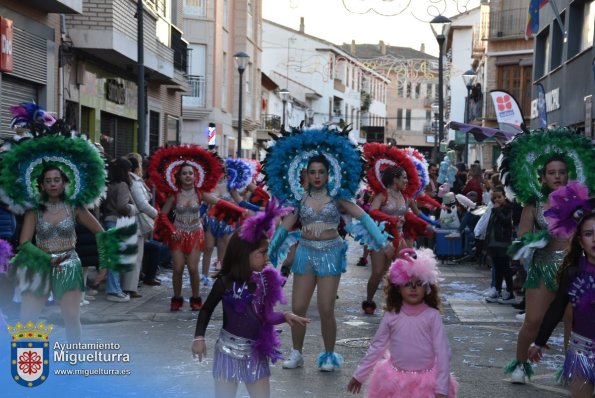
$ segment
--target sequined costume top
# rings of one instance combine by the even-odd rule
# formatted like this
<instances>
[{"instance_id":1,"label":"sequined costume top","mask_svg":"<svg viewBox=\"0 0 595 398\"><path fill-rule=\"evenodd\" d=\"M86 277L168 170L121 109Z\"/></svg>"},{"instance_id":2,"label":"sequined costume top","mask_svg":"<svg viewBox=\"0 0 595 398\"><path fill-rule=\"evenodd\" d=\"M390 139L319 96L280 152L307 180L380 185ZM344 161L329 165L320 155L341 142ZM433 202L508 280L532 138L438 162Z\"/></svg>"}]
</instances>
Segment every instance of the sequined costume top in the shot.
<instances>
[{"instance_id":1,"label":"sequined costume top","mask_svg":"<svg viewBox=\"0 0 595 398\"><path fill-rule=\"evenodd\" d=\"M181 205L180 203L176 203L175 212L175 217L174 226L180 230L186 232L191 232L202 228L200 220L200 204L195 202L187 205Z\"/></svg>"},{"instance_id":2,"label":"sequined costume top","mask_svg":"<svg viewBox=\"0 0 595 398\"><path fill-rule=\"evenodd\" d=\"M229 281L225 277L221 278L217 278L198 316L195 331L195 336L205 336L207 326L209 322L213 312L220 301L223 301L223 329L234 335L253 340L258 339L263 323L262 314L255 311L254 301L259 299L255 295L256 287L253 283L247 282L246 283ZM282 312L272 312L266 321L274 325L283 323L285 319Z\"/></svg>"},{"instance_id":3,"label":"sequined costume top","mask_svg":"<svg viewBox=\"0 0 595 398\"><path fill-rule=\"evenodd\" d=\"M590 264L584 256L580 260L578 266L572 266L565 269L562 274L559 288L553 301L545 314L538 334L535 340L535 344L543 347L562 318L568 303L572 304L574 314L572 328L573 332L590 339L595 340L595 264Z\"/></svg>"},{"instance_id":4,"label":"sequined costume top","mask_svg":"<svg viewBox=\"0 0 595 398\"><path fill-rule=\"evenodd\" d=\"M328 202L318 211L306 204L306 200L304 199L299 208L299 218L302 225L302 231L307 234L311 234L318 238L323 231L337 229L340 222L340 214L337 202L332 199Z\"/></svg>"},{"instance_id":5,"label":"sequined costume top","mask_svg":"<svg viewBox=\"0 0 595 398\"><path fill-rule=\"evenodd\" d=\"M404 223L404 216L408 208L407 205L407 201L401 193L403 200L403 204L400 205L395 197L390 195L390 191L387 191L387 198L383 205L380 208L381 211L389 216L398 217L397 227L400 232L402 232Z\"/></svg>"},{"instance_id":6,"label":"sequined costume top","mask_svg":"<svg viewBox=\"0 0 595 398\"><path fill-rule=\"evenodd\" d=\"M544 211L545 211L544 207L542 203L541 203L537 205L536 210L535 225L538 229L543 230L547 230L548 226L547 222L544 215Z\"/></svg>"},{"instance_id":7,"label":"sequined costume top","mask_svg":"<svg viewBox=\"0 0 595 398\"><path fill-rule=\"evenodd\" d=\"M43 213L39 209L36 213L37 220L36 225L36 246L48 253L55 253L68 251L74 249L76 244L76 238L74 214L74 209L71 207L65 207L67 216L62 220L56 224L49 223L43 219Z\"/></svg>"}]
</instances>

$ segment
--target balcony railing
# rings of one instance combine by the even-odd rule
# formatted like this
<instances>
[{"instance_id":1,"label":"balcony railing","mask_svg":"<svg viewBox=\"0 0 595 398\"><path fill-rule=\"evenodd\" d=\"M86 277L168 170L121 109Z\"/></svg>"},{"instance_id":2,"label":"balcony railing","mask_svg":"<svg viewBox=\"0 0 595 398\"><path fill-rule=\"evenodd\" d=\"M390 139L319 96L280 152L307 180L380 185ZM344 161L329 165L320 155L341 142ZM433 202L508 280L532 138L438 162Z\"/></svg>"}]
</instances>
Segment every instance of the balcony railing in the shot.
<instances>
[{"instance_id":1,"label":"balcony railing","mask_svg":"<svg viewBox=\"0 0 595 398\"><path fill-rule=\"evenodd\" d=\"M489 35L490 39L509 37L523 37L525 32L527 16L527 7L512 9L498 11L493 9L490 14L490 33Z\"/></svg>"},{"instance_id":2,"label":"balcony railing","mask_svg":"<svg viewBox=\"0 0 595 398\"><path fill-rule=\"evenodd\" d=\"M187 78L189 85L190 89L188 94L183 96L183 106L190 107L205 107L206 103L205 89L206 87L205 76L188 75Z\"/></svg>"},{"instance_id":3,"label":"balcony railing","mask_svg":"<svg viewBox=\"0 0 595 398\"><path fill-rule=\"evenodd\" d=\"M265 130L278 131L280 130L281 126L281 117L277 115L267 114L261 114L261 129Z\"/></svg>"}]
</instances>

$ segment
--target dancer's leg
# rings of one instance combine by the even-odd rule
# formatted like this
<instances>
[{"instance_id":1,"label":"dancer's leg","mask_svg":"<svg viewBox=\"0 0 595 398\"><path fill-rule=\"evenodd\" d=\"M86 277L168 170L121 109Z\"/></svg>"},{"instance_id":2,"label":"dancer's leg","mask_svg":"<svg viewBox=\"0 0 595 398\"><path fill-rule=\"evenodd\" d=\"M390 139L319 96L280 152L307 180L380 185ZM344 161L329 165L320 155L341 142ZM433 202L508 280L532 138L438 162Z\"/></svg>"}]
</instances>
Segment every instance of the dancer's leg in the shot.
<instances>
[{"instance_id":1,"label":"dancer's leg","mask_svg":"<svg viewBox=\"0 0 595 398\"><path fill-rule=\"evenodd\" d=\"M173 273L172 280L174 295L176 297L180 297L182 289L182 281L184 266L186 261L185 256L181 251L177 250L173 251L172 250Z\"/></svg>"},{"instance_id":2,"label":"dancer's leg","mask_svg":"<svg viewBox=\"0 0 595 398\"><path fill-rule=\"evenodd\" d=\"M334 310L338 287L340 280L340 274L339 276L317 277L317 304L320 317L323 341L325 348L325 352L333 352L335 344L337 328Z\"/></svg>"},{"instance_id":3,"label":"dancer's leg","mask_svg":"<svg viewBox=\"0 0 595 398\"><path fill-rule=\"evenodd\" d=\"M294 275L293 281L292 300L292 312L299 316L305 317L316 285L316 277L311 273L301 275ZM306 327L295 323L291 328L292 332L292 336L293 348L301 352L303 347L304 338L306 331Z\"/></svg>"},{"instance_id":4,"label":"dancer's leg","mask_svg":"<svg viewBox=\"0 0 595 398\"><path fill-rule=\"evenodd\" d=\"M72 290L64 293L60 301L61 311L65 326L66 335L68 342L79 342L81 338L80 308L81 292L80 290Z\"/></svg>"},{"instance_id":5,"label":"dancer's leg","mask_svg":"<svg viewBox=\"0 0 595 398\"><path fill-rule=\"evenodd\" d=\"M541 280L540 288L534 289L530 288L525 290L526 302L526 308L525 319L518 335L516 355L520 362L527 362L527 352L530 345L535 339L544 316L551 302L553 301L555 294L547 289Z\"/></svg>"}]
</instances>

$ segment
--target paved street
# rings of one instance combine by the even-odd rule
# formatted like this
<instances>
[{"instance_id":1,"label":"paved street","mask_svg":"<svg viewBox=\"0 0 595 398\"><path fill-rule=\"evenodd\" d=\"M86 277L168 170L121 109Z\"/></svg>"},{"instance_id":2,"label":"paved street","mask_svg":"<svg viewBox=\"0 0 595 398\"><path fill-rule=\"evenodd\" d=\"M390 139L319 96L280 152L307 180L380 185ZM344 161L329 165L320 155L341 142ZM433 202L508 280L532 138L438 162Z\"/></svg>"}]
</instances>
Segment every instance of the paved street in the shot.
<instances>
[{"instance_id":1,"label":"paved street","mask_svg":"<svg viewBox=\"0 0 595 398\"><path fill-rule=\"evenodd\" d=\"M38 387L26 389L10 380L8 342L2 344L0 352L0 384L9 397L46 397L66 392L79 398L115 396L180 398L213 397L213 381L211 375L213 345L221 325L220 307L213 316L207 335L208 359L201 364L191 358L190 347L197 313L190 312L187 303L180 313L169 313L169 299L171 292L171 272L166 270L160 275L164 285L157 287L143 286L140 291L144 297L125 303L109 303L101 293L91 304L83 307L82 316L84 343L119 343L121 348L116 352L130 354L130 363L88 363L77 367L132 370L129 376L62 376L51 373L47 381ZM475 264L456 265L442 264L444 318L452 349L451 369L460 381L460 397L560 397L570 395L552 379L556 369L562 362L561 341L561 327L557 330L546 359L537 368L533 382L524 386L512 385L504 379L501 369L514 355L517 330L520 324L515 318L516 311L508 306L485 303L479 293L488 287L490 274L487 269L478 269ZM304 354L306 363L304 367L296 370L282 370L280 365L272 367L271 388L273 397L349 397L345 388L359 360L363 356L380 320L380 315L366 316L360 311L360 303L364 297L369 268L354 266L361 252L360 246L352 245L348 254L349 263L348 272L342 277L336 311L338 327L337 351L345 357L345 365L339 372L321 373L315 368L315 359L323 347L314 297L309 315L313 321L308 329ZM46 308L43 317L56 326L50 338L51 343L65 341L58 308L54 305ZM2 308L8 316L8 323L15 323L16 306L4 302ZM288 326L282 325L283 352L287 353L291 345ZM52 370L72 368L69 364L52 361ZM238 397L248 397L244 387L240 387ZM291 279L285 288L290 297ZM375 300L381 303L381 291Z\"/></svg>"}]
</instances>

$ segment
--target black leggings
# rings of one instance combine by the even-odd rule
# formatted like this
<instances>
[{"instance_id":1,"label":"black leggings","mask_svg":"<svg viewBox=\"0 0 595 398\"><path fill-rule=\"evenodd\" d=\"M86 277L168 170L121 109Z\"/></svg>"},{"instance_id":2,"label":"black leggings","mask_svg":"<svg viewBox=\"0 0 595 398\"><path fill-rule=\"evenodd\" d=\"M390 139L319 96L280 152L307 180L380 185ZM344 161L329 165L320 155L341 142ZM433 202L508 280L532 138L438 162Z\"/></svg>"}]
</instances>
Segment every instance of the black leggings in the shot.
<instances>
[{"instance_id":1,"label":"black leggings","mask_svg":"<svg viewBox=\"0 0 595 398\"><path fill-rule=\"evenodd\" d=\"M513 292L513 275L512 270L510 266L510 260L511 260L509 256L492 256L493 265L495 268L495 288L499 293L502 289L502 283L505 279L507 287L507 291L511 293Z\"/></svg>"}]
</instances>

